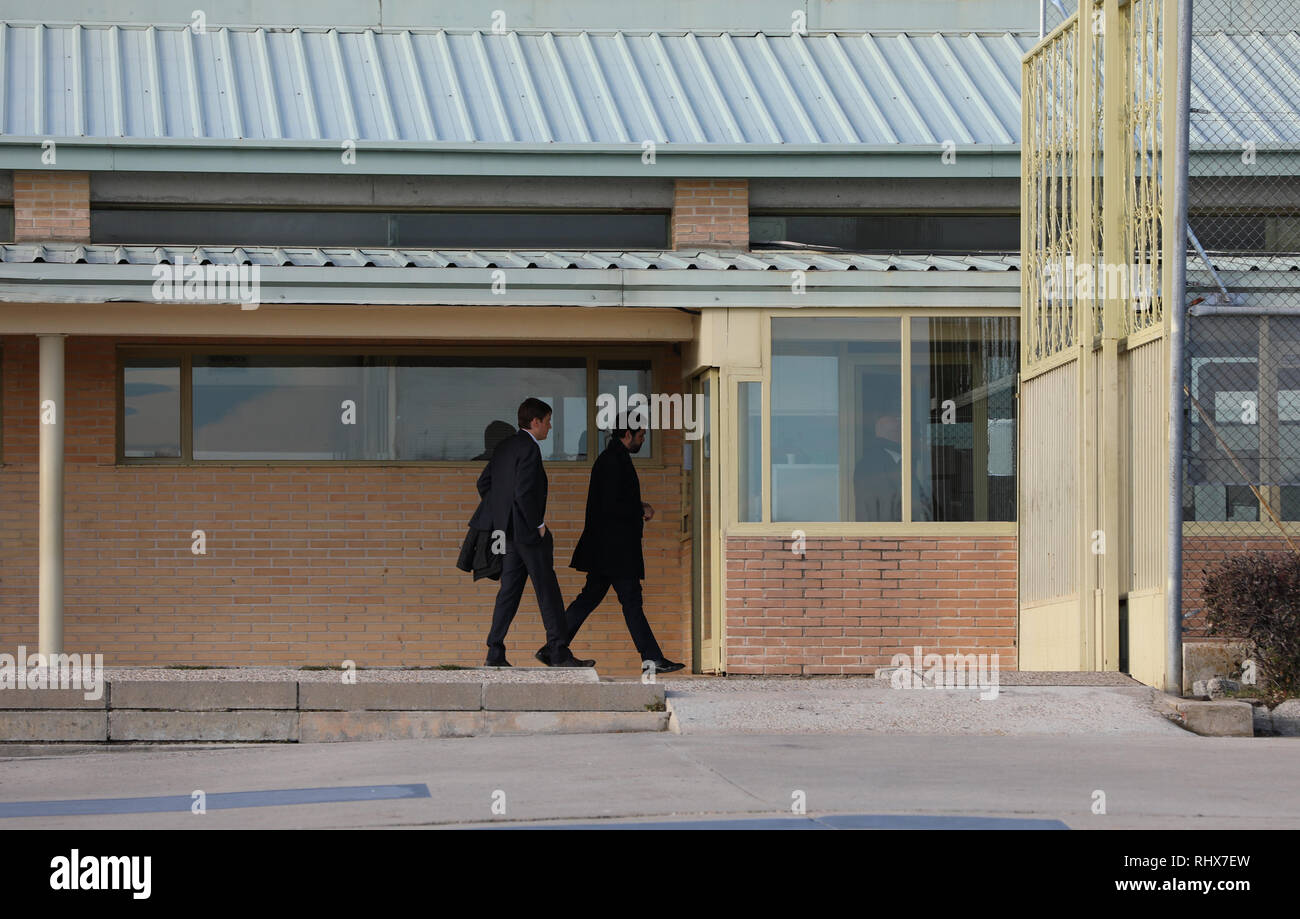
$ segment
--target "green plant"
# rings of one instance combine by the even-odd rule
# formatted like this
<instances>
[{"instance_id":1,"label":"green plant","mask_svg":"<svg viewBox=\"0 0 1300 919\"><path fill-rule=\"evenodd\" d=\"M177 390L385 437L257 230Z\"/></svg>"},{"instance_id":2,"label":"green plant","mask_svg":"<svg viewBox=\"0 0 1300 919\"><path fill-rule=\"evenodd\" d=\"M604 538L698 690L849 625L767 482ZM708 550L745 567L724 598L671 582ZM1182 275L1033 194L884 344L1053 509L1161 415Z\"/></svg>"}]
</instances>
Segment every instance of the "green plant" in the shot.
<instances>
[{"instance_id":1,"label":"green plant","mask_svg":"<svg viewBox=\"0 0 1300 919\"><path fill-rule=\"evenodd\" d=\"M1212 570L1207 571L1202 594L1205 602L1207 630L1210 635L1241 639L1247 644L1256 667L1259 697L1271 705L1300 691L1300 555L1255 553L1230 556Z\"/></svg>"}]
</instances>

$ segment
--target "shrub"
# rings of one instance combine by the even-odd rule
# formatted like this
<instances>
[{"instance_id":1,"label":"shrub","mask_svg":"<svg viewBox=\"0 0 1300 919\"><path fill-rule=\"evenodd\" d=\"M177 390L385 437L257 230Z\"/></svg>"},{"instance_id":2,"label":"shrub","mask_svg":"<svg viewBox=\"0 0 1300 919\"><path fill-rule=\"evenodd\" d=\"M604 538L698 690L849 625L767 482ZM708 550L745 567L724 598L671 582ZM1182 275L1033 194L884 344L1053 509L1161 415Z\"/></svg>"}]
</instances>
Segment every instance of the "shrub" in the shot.
<instances>
[{"instance_id":1,"label":"shrub","mask_svg":"<svg viewBox=\"0 0 1300 919\"><path fill-rule=\"evenodd\" d=\"M1260 697L1274 705L1286 696L1300 693L1300 555L1255 553L1230 556L1206 575L1203 592L1209 634L1244 640L1256 664Z\"/></svg>"}]
</instances>

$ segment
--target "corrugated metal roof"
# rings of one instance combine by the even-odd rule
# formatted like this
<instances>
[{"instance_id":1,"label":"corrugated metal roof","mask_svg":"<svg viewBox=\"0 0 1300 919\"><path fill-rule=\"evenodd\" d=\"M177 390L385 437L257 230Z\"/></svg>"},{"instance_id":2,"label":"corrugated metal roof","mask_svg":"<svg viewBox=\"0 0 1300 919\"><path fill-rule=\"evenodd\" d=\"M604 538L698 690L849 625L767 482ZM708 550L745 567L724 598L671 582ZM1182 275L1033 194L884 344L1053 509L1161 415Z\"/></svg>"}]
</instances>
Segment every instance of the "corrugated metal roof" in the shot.
<instances>
[{"instance_id":1,"label":"corrugated metal roof","mask_svg":"<svg viewBox=\"0 0 1300 919\"><path fill-rule=\"evenodd\" d=\"M1189 119L1189 142L1194 145L1233 144L1251 140L1262 148L1300 145L1300 33L1225 32L1221 30L1193 35L1190 112Z\"/></svg>"},{"instance_id":2,"label":"corrugated metal roof","mask_svg":"<svg viewBox=\"0 0 1300 919\"><path fill-rule=\"evenodd\" d=\"M1009 144L1019 139L1020 58L1036 39L1031 33L818 33L814 34L417 30L210 27L200 35L183 26L11 23L0 24L0 134L31 137L341 140L527 144L922 144Z\"/></svg>"},{"instance_id":3,"label":"corrugated metal roof","mask_svg":"<svg viewBox=\"0 0 1300 919\"><path fill-rule=\"evenodd\" d=\"M85 245L74 243L0 244L0 263L27 264L155 265L166 264L260 265L266 267L560 269L803 271L1019 271L1021 260L1018 253L961 254L867 254L802 250L725 251L721 250L447 250L412 248L357 248L335 247ZM1209 252L1210 262L1219 272L1300 272L1300 253L1239 254ZM1188 274L1209 273L1195 253L1189 253Z\"/></svg>"},{"instance_id":4,"label":"corrugated metal roof","mask_svg":"<svg viewBox=\"0 0 1300 919\"><path fill-rule=\"evenodd\" d=\"M127 246L52 243L0 245L0 263L174 265L180 260L191 264L254 265L273 267L503 268L672 270L887 271L1019 271L1019 255L871 255L798 251L653 251L449 250L374 248Z\"/></svg>"},{"instance_id":5,"label":"corrugated metal roof","mask_svg":"<svg viewBox=\"0 0 1300 919\"><path fill-rule=\"evenodd\" d=\"M420 30L212 27L199 34L182 25L0 23L0 134L21 137L327 141L340 140L513 145L670 143L766 146L800 144L1016 144L1020 135L1020 58L1037 40L1032 33L825 32L802 35L757 33ZM1267 144L1300 145L1300 35L1216 32L1195 35L1190 132L1193 145L1253 138ZM1229 76L1249 72L1249 81Z\"/></svg>"}]
</instances>

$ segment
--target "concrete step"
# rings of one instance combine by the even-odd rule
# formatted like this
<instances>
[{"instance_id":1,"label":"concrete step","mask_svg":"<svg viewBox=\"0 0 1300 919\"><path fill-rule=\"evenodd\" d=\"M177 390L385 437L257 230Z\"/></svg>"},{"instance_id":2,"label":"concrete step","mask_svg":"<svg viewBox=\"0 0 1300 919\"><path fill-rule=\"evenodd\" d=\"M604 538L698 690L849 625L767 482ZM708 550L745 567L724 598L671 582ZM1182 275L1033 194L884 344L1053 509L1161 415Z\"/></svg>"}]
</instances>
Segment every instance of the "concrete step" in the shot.
<instances>
[{"instance_id":1,"label":"concrete step","mask_svg":"<svg viewBox=\"0 0 1300 919\"><path fill-rule=\"evenodd\" d=\"M322 672L268 671L264 668L244 673L223 671L218 678L193 671L150 671L151 679L123 670L108 676L100 698L89 700L78 690L0 690L0 743L60 742L322 742L432 738L502 734L561 734L667 730L668 721L663 684L594 681L594 673L574 673L576 682L560 682L550 673L428 672L387 673L350 683Z\"/></svg>"}]
</instances>

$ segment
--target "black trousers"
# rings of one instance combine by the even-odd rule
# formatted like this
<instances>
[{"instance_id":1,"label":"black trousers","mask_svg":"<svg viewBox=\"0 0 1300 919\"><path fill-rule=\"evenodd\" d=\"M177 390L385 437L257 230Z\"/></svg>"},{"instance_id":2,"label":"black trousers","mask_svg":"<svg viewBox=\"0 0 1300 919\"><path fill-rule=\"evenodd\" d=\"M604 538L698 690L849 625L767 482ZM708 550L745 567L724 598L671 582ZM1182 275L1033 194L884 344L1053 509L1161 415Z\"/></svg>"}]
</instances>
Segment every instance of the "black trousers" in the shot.
<instances>
[{"instance_id":1,"label":"black trousers","mask_svg":"<svg viewBox=\"0 0 1300 919\"><path fill-rule=\"evenodd\" d=\"M566 645L571 642L592 611L600 604L612 585L621 604L627 628L642 660L661 660L663 655L644 614L641 581L637 578L614 579L595 573L588 573L584 587L565 612Z\"/></svg>"},{"instance_id":2,"label":"black trousers","mask_svg":"<svg viewBox=\"0 0 1300 919\"><path fill-rule=\"evenodd\" d=\"M510 540L504 557L500 586L496 599L491 626L487 641L487 662L505 659L505 641L508 630L517 612L526 581L531 579L546 632L548 653L553 661L562 661L570 656L565 635L565 612L553 561L554 548L552 535L549 529L541 542L529 545Z\"/></svg>"}]
</instances>

